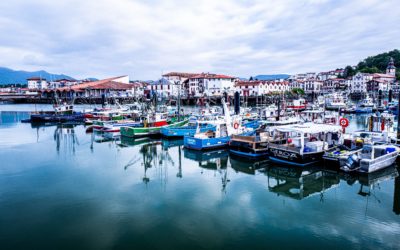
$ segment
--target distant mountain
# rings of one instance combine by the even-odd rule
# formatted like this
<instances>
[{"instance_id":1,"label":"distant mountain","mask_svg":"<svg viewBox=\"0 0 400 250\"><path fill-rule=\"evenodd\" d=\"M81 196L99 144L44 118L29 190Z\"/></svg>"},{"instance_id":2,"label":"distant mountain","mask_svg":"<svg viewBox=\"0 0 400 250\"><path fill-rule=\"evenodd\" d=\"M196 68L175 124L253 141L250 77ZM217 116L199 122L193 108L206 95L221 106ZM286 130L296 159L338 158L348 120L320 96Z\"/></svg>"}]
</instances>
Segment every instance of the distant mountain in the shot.
<instances>
[{"instance_id":1,"label":"distant mountain","mask_svg":"<svg viewBox=\"0 0 400 250\"><path fill-rule=\"evenodd\" d=\"M99 79L91 77L87 78L83 80L95 81L98 81Z\"/></svg>"},{"instance_id":2,"label":"distant mountain","mask_svg":"<svg viewBox=\"0 0 400 250\"><path fill-rule=\"evenodd\" d=\"M262 75L252 76L253 80L274 80L285 79L289 78L290 75L286 74L273 74L271 75Z\"/></svg>"},{"instance_id":3,"label":"distant mountain","mask_svg":"<svg viewBox=\"0 0 400 250\"><path fill-rule=\"evenodd\" d=\"M63 74L53 74L42 70L40 71L31 72L25 71L16 71L8 68L2 67L0 67L0 85L7 84L26 84L27 82L27 78L34 77L40 77L44 78L48 80L67 79L69 79L73 80L75 79L71 77Z\"/></svg>"}]
</instances>

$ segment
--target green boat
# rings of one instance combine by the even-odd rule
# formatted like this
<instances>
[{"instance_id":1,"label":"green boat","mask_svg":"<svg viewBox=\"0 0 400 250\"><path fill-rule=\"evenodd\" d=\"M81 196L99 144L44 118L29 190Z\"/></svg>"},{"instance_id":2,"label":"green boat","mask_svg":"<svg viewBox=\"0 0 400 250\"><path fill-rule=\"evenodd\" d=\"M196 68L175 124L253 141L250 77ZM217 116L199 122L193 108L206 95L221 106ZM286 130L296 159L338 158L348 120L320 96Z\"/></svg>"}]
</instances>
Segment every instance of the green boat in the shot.
<instances>
[{"instance_id":1,"label":"green boat","mask_svg":"<svg viewBox=\"0 0 400 250\"><path fill-rule=\"evenodd\" d=\"M184 125L188 123L188 119L185 119L185 120L174 122L167 125L162 126L144 127L121 127L120 130L121 136L137 138L138 137L144 137L154 135L159 135L162 127L179 127Z\"/></svg>"}]
</instances>

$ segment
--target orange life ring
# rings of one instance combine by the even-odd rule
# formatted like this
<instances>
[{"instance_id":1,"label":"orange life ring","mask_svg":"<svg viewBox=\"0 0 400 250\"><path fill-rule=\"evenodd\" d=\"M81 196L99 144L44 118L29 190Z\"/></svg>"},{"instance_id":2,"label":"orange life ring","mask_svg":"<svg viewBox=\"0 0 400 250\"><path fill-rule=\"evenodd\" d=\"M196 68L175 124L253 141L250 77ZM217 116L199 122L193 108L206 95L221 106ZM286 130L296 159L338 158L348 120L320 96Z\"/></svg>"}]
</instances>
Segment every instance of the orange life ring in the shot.
<instances>
[{"instance_id":1,"label":"orange life ring","mask_svg":"<svg viewBox=\"0 0 400 250\"><path fill-rule=\"evenodd\" d=\"M238 129L239 127L239 123L235 122L234 125L234 129Z\"/></svg>"}]
</instances>

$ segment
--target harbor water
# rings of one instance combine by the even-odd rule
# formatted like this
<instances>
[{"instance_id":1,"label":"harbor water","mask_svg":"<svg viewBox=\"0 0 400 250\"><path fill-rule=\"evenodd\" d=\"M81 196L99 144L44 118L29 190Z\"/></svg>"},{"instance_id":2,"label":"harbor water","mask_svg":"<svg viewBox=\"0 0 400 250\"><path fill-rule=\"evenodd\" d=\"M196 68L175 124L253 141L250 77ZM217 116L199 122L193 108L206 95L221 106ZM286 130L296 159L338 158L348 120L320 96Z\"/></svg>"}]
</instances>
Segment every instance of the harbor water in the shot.
<instances>
[{"instance_id":1,"label":"harbor water","mask_svg":"<svg viewBox=\"0 0 400 250\"><path fill-rule=\"evenodd\" d=\"M266 159L261 161L250 161L231 157L226 150L207 152L194 152L182 148L183 140L131 139L107 139L99 135L86 133L84 125L34 126L19 121L29 117L29 113L23 111L35 110L35 106L0 105L0 249L217 249L292 249L296 248L325 249L400 249L400 178L396 166L368 175L350 175L326 169L324 165L308 168L296 168L273 164ZM365 125L365 116L348 116L351 124L348 130L362 129Z\"/></svg>"}]
</instances>

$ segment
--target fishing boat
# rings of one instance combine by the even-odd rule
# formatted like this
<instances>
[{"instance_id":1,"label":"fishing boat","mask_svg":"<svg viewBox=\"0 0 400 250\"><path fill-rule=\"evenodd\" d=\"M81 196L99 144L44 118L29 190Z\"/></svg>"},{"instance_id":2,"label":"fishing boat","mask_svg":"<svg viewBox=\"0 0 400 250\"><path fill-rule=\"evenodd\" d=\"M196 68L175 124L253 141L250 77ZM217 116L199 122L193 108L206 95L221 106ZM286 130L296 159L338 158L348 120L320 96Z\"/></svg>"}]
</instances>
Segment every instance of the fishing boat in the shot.
<instances>
[{"instance_id":1,"label":"fishing boat","mask_svg":"<svg viewBox=\"0 0 400 250\"><path fill-rule=\"evenodd\" d=\"M102 122L102 126L94 124L94 131L109 133L119 133L122 126L123 127L141 127L143 126L143 122L139 120L138 121L130 120L132 119L128 119L126 120L122 120L108 121Z\"/></svg>"},{"instance_id":2,"label":"fishing boat","mask_svg":"<svg viewBox=\"0 0 400 250\"><path fill-rule=\"evenodd\" d=\"M274 132L274 140L270 142L268 151L270 156L270 160L280 163L301 167L313 164L321 161L325 151L339 144L340 144L340 137L342 130L341 126L322 124L307 123L301 124L277 127Z\"/></svg>"},{"instance_id":3,"label":"fishing boat","mask_svg":"<svg viewBox=\"0 0 400 250\"><path fill-rule=\"evenodd\" d=\"M386 112L382 113L377 113L370 116L366 119L366 129L362 130L355 131L350 134L343 134L343 144L339 145L330 149L326 151L323 157L326 162L330 163L325 165L335 168L340 167L340 162L348 159L349 156L361 150L364 145L385 144L391 143L395 143L396 139L396 134L394 131L394 115L393 115Z\"/></svg>"},{"instance_id":4,"label":"fishing boat","mask_svg":"<svg viewBox=\"0 0 400 250\"><path fill-rule=\"evenodd\" d=\"M160 131L163 137L177 137L192 136L196 133L198 120L193 118L189 118L189 121L187 125L178 127L162 127ZM201 133L209 131L215 131L215 125L212 124L212 120L204 120L208 122L202 123L201 121L199 131Z\"/></svg>"},{"instance_id":5,"label":"fishing boat","mask_svg":"<svg viewBox=\"0 0 400 250\"><path fill-rule=\"evenodd\" d=\"M35 113L31 114L30 119L24 121L24 122L37 123L58 123L75 122L80 123L84 121L84 114L80 112L75 112L73 108L73 103L69 104L65 102L63 103L58 102L60 101L56 101L56 104L53 105L54 111L42 112Z\"/></svg>"},{"instance_id":6,"label":"fishing boat","mask_svg":"<svg viewBox=\"0 0 400 250\"><path fill-rule=\"evenodd\" d=\"M271 138L269 132L265 131L263 127L260 128L249 134L236 135L232 135L229 144L229 149L232 154L247 158L256 159L263 157L268 155L268 145Z\"/></svg>"},{"instance_id":7,"label":"fishing boat","mask_svg":"<svg viewBox=\"0 0 400 250\"><path fill-rule=\"evenodd\" d=\"M346 103L343 97L343 96L338 93L334 93L326 98L325 104L325 108L328 110L339 110L346 107Z\"/></svg>"},{"instance_id":8,"label":"fishing boat","mask_svg":"<svg viewBox=\"0 0 400 250\"><path fill-rule=\"evenodd\" d=\"M349 156L345 162L341 162L341 170L347 172L358 171L356 172L369 173L374 172L385 168L390 166L395 163L400 151L399 147L392 145L364 145L362 149L355 152Z\"/></svg>"},{"instance_id":9,"label":"fishing boat","mask_svg":"<svg viewBox=\"0 0 400 250\"><path fill-rule=\"evenodd\" d=\"M338 118L337 120L338 116L335 114L333 114L324 110L320 109L316 110L307 110L300 113L300 118L305 122L311 122L323 124L333 124L331 125L337 124Z\"/></svg>"},{"instance_id":10,"label":"fishing boat","mask_svg":"<svg viewBox=\"0 0 400 250\"><path fill-rule=\"evenodd\" d=\"M120 128L120 132L121 136L131 137L135 138L149 136L160 135L160 131L162 127L179 127L184 125L189 121L186 119L178 122L178 118L173 117L167 123L167 117L168 119L167 113L160 113L156 112L155 114L151 115L147 115L146 119L143 120L143 126L137 127L128 127L124 126Z\"/></svg>"},{"instance_id":11,"label":"fishing boat","mask_svg":"<svg viewBox=\"0 0 400 250\"><path fill-rule=\"evenodd\" d=\"M241 116L236 116L233 122L226 104L223 98L221 101L223 106L225 116L224 119L219 119L214 122L215 127L215 131L200 132L200 126L199 126L202 122L198 122L197 130L194 136L184 136L184 144L185 148L197 150L206 150L218 148L227 147L230 140L230 136L233 134L240 134L246 130L241 124Z\"/></svg>"},{"instance_id":12,"label":"fishing boat","mask_svg":"<svg viewBox=\"0 0 400 250\"><path fill-rule=\"evenodd\" d=\"M272 134L275 126L280 126L300 123L300 120L295 118L288 118L277 121L264 121L259 127L252 131L237 135L232 135L229 144L229 149L232 154L242 157L252 159L259 159L264 157L268 155L268 148L269 142L273 140Z\"/></svg>"},{"instance_id":13,"label":"fishing boat","mask_svg":"<svg viewBox=\"0 0 400 250\"><path fill-rule=\"evenodd\" d=\"M184 144L185 148L197 150L205 150L218 148L225 147L228 145L230 138L225 120L218 120L214 122L215 130L212 131L200 132L201 125L203 122L198 122L197 130L194 136L184 136Z\"/></svg>"},{"instance_id":14,"label":"fishing boat","mask_svg":"<svg viewBox=\"0 0 400 250\"><path fill-rule=\"evenodd\" d=\"M274 104L272 104L260 110L260 115L261 119L266 120L276 120L276 116L277 117L279 116L278 111L279 113L278 107Z\"/></svg>"},{"instance_id":15,"label":"fishing boat","mask_svg":"<svg viewBox=\"0 0 400 250\"><path fill-rule=\"evenodd\" d=\"M305 99L303 98L299 98L294 100L286 106L286 109L291 110L298 111L305 110L306 108L307 103Z\"/></svg>"}]
</instances>

